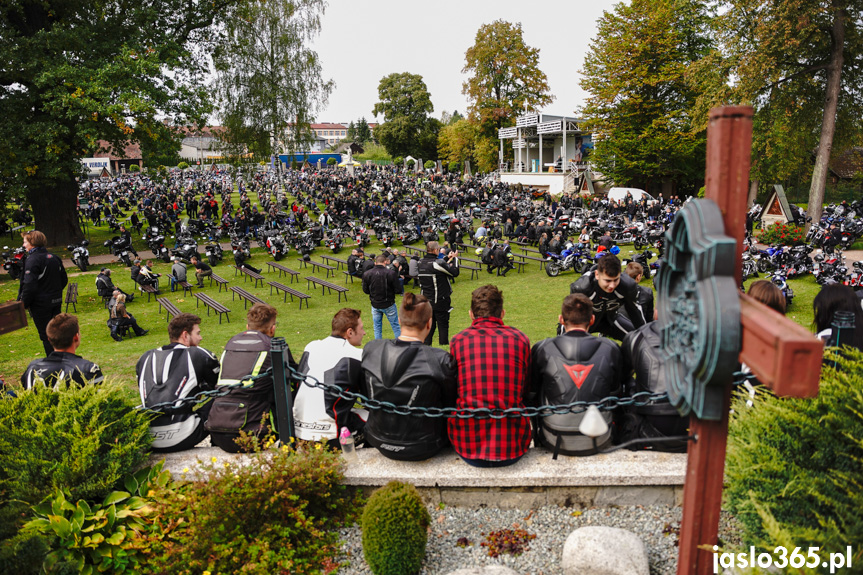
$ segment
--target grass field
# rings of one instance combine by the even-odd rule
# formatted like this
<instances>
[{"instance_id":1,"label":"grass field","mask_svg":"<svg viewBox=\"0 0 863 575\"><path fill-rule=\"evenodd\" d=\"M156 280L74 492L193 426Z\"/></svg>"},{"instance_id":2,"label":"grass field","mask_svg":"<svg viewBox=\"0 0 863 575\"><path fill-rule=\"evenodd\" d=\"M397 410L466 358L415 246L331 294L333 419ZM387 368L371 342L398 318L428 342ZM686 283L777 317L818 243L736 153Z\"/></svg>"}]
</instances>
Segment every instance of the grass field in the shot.
<instances>
[{"instance_id":1,"label":"grass field","mask_svg":"<svg viewBox=\"0 0 863 575\"><path fill-rule=\"evenodd\" d=\"M569 292L569 284L580 276L566 271L556 278L549 278L536 262L530 262L521 275L512 270L505 278L487 274L483 268L478 279L471 279L467 270L455 282L450 329L450 337L470 324L468 313L472 290L487 283L496 284L504 293L506 314L505 322L520 329L534 342L553 335L562 300ZM77 268L67 269L69 281L79 283L78 315L83 339L78 354L99 364L106 376L119 378L134 386L135 364L144 351L168 343L165 314L159 312L155 300L148 303L145 297L137 297L128 307L143 328L151 330L147 336L116 342L111 339L107 325L108 314L97 295L94 282L100 266L91 266L91 271L82 274ZM214 272L268 301L280 311L277 335L285 338L295 358L299 358L306 343L329 335L331 318L338 309L346 306L362 310L367 334L364 343L373 338L370 303L358 280L348 284L348 301L339 304L337 294L321 295L320 290L308 289L305 280L293 286L311 296L309 309L298 310L298 303L283 303L282 296L269 294L269 286L256 288L233 276L232 259L227 252L226 259L214 268ZM243 303L212 287L206 287L203 291L231 309L230 322L219 323L215 315L207 316L204 306L196 309L196 298L169 292L167 276L171 266L155 260L153 269L162 275L162 295L168 295L181 311L196 313L202 317L203 346L219 355L226 341L245 328ZM17 381L30 361L44 353L32 322L28 328L0 336L0 375L7 381ZM819 288L811 275L788 282L797 294L788 316L809 329L813 317L811 303ZM133 286L128 269L119 264L111 264L113 282L129 292ZM0 301L16 299L19 284L4 275L0 277ZM263 250L255 249L250 264L263 269L264 278L277 281L277 273L268 273L265 263L270 259ZM282 263L301 272L301 278L312 274L312 270L300 268L294 250ZM99 239L109 237L106 228L91 227L91 237L101 246ZM320 254L330 253L324 248L317 248L312 259L321 262ZM384 320L384 337L392 337L391 327ZM340 270L332 281L343 285L344 277ZM378 252L381 246L373 242L365 252ZM621 256L626 257L631 251L631 246L622 246ZM343 248L337 256L346 259L350 248ZM136 247L142 250L141 241L135 240ZM66 250L52 249L59 254Z\"/></svg>"}]
</instances>

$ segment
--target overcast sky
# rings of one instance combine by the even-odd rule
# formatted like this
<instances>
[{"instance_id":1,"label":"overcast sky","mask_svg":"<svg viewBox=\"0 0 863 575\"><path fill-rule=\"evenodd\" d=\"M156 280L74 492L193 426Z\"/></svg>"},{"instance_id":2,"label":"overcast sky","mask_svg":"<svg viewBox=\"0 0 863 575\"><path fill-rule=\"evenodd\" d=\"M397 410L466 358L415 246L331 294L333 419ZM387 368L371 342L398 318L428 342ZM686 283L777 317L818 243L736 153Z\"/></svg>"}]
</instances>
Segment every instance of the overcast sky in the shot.
<instances>
[{"instance_id":1,"label":"overcast sky","mask_svg":"<svg viewBox=\"0 0 863 575\"><path fill-rule=\"evenodd\" d=\"M377 101L377 86L382 77L392 73L408 72L421 75L428 87L434 107L433 116L439 119L443 110L465 112L468 104L461 92L466 50L474 44L477 31L484 24L500 19L514 23L521 22L526 44L540 50L540 69L544 71L555 99L543 112L558 115L571 115L584 101L585 93L579 85L579 72L591 41L596 35L596 23L605 10L612 11L616 1L608 0L578 1L549 0L537 3L523 0L433 0L424 2L389 0L329 0L320 35L314 44L322 61L324 77L335 81L336 85L325 108L317 118L318 122L347 122L363 117L373 122L372 109Z\"/></svg>"}]
</instances>

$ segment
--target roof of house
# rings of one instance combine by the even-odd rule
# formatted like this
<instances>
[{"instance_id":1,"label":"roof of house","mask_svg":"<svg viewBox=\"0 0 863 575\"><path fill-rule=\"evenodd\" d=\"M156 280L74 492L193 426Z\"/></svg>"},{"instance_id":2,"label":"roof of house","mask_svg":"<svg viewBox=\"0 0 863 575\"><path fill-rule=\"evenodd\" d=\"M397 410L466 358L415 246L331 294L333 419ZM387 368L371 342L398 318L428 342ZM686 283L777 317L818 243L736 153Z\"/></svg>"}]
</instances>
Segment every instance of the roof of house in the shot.
<instances>
[{"instance_id":1,"label":"roof of house","mask_svg":"<svg viewBox=\"0 0 863 575\"><path fill-rule=\"evenodd\" d=\"M121 154L116 156L109 143L109 142L102 140L97 141L98 149L93 155L94 158L108 158L111 160L138 160L142 159L142 155L139 143L127 142Z\"/></svg>"},{"instance_id":2,"label":"roof of house","mask_svg":"<svg viewBox=\"0 0 863 575\"><path fill-rule=\"evenodd\" d=\"M332 123L322 123L318 124L310 124L311 129L316 130L331 130L336 129L341 130L345 130L347 129L344 125L340 124Z\"/></svg>"},{"instance_id":3,"label":"roof of house","mask_svg":"<svg viewBox=\"0 0 863 575\"><path fill-rule=\"evenodd\" d=\"M853 147L844 151L836 156L831 160L829 165L830 171L840 178L845 179L852 179L856 174L863 173L863 147Z\"/></svg>"}]
</instances>

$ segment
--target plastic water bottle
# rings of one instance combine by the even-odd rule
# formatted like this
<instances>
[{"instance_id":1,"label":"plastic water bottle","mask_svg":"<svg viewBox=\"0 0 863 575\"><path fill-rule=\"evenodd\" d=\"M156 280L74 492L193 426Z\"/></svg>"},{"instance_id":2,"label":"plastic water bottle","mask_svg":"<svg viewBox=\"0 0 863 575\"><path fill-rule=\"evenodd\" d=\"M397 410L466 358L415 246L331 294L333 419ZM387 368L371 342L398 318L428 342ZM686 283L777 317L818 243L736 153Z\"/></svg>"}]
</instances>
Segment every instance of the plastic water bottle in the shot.
<instances>
[{"instance_id":1,"label":"plastic water bottle","mask_svg":"<svg viewBox=\"0 0 863 575\"><path fill-rule=\"evenodd\" d=\"M359 459L355 447L354 439L347 427L342 427L340 433L339 439L343 452L343 456L348 463L358 463Z\"/></svg>"}]
</instances>

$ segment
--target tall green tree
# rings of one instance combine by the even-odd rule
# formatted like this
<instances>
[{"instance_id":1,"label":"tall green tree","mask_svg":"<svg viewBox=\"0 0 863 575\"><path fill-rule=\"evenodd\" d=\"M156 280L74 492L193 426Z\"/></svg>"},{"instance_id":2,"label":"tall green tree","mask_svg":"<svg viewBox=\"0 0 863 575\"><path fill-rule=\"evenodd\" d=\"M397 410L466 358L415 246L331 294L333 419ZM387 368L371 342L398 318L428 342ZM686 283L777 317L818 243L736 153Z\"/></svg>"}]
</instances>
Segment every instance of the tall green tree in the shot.
<instances>
[{"instance_id":1,"label":"tall green tree","mask_svg":"<svg viewBox=\"0 0 863 575\"><path fill-rule=\"evenodd\" d=\"M226 31L227 39L215 53L213 60L216 71L215 86L223 116L235 118L230 124L249 128L254 132L268 133L271 154L299 151L311 138L309 123L326 101L334 86L332 80L324 80L318 55L310 46L311 40L319 33L326 0L245 0L236 17L227 22Z\"/></svg>"},{"instance_id":2,"label":"tall green tree","mask_svg":"<svg viewBox=\"0 0 863 575\"><path fill-rule=\"evenodd\" d=\"M436 154L437 144L437 135L441 126L440 122L428 116L434 110L430 94L422 76L409 73L394 73L382 78L379 84L378 91L379 102L375 104L372 114L384 116L385 122L376 128L374 135L392 157L412 155L425 159L431 159L431 155Z\"/></svg>"},{"instance_id":3,"label":"tall green tree","mask_svg":"<svg viewBox=\"0 0 863 575\"><path fill-rule=\"evenodd\" d=\"M712 88L707 103L745 103L755 106L753 149L753 177L765 181L790 178L805 170L810 170L809 214L816 221L820 218L830 158L834 147L841 151L850 145L860 145L863 128L863 20L863 0L778 0L767 4L753 0L732 0L723 4L714 26L721 46L704 67L712 73L699 76L709 80Z\"/></svg>"},{"instance_id":4,"label":"tall green tree","mask_svg":"<svg viewBox=\"0 0 863 575\"><path fill-rule=\"evenodd\" d=\"M468 117L478 126L477 160L479 170L490 171L496 166L498 153L498 129L514 125L516 116L526 108L538 109L551 103L555 98L550 94L546 75L539 67L539 49L528 46L524 41L522 25L498 20L480 27L476 35L474 45L465 53L466 61L462 73L471 75L463 85L462 93L469 99Z\"/></svg>"},{"instance_id":5,"label":"tall green tree","mask_svg":"<svg viewBox=\"0 0 863 575\"><path fill-rule=\"evenodd\" d=\"M357 122L356 129L356 141L359 143L363 143L368 142L372 140L372 135L371 130L364 116Z\"/></svg>"},{"instance_id":6,"label":"tall green tree","mask_svg":"<svg viewBox=\"0 0 863 575\"><path fill-rule=\"evenodd\" d=\"M440 158L450 162L457 162L462 163L467 160L475 163L477 134L477 125L466 118L462 118L443 127L439 133L438 148Z\"/></svg>"},{"instance_id":7,"label":"tall green tree","mask_svg":"<svg viewBox=\"0 0 863 575\"><path fill-rule=\"evenodd\" d=\"M602 174L620 185L635 185L646 188L671 180L677 191L694 193L703 184L707 135L702 124L691 116L699 91L686 77L690 67L710 52L709 15L704 3L697 0L633 0L630 5L618 3L612 13L606 12L598 22L598 33L585 60L581 85L590 95L582 111L596 143L593 161Z\"/></svg>"},{"instance_id":8,"label":"tall green tree","mask_svg":"<svg viewBox=\"0 0 863 575\"><path fill-rule=\"evenodd\" d=\"M220 31L234 16L237 0L210 0L202 3L183 0L152 0L144 3L125 0L21 0L0 3L0 134L0 203L11 195L25 197L33 209L37 225L54 245L83 237L76 218L77 178L81 173L81 159L103 138L118 148L134 137L137 125L152 125L167 117L170 124L183 125L199 122L210 110L204 78L207 72L206 57L220 39Z\"/></svg>"}]
</instances>

